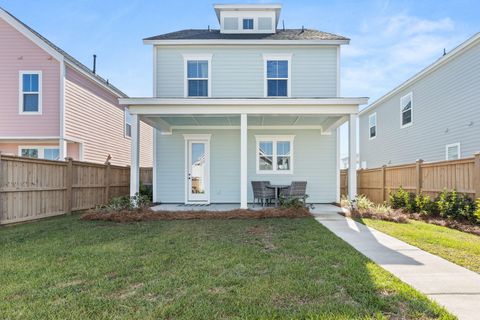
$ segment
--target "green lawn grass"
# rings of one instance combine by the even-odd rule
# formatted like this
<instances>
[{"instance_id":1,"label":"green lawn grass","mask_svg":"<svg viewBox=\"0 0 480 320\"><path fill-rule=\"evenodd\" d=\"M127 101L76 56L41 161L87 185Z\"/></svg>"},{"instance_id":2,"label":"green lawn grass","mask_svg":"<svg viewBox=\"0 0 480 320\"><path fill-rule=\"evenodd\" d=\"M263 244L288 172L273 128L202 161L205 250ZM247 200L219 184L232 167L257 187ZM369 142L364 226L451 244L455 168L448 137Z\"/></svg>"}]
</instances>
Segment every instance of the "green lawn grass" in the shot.
<instances>
[{"instance_id":1,"label":"green lawn grass","mask_svg":"<svg viewBox=\"0 0 480 320\"><path fill-rule=\"evenodd\" d=\"M0 319L84 319L88 318L123 319L165 319L268 319L272 318L320 319L385 318L404 319L453 318L449 314L426 298L382 269L335 236L312 218L292 219L164 221L125 224L80 221L77 216L52 219L0 229Z\"/></svg>"},{"instance_id":2,"label":"green lawn grass","mask_svg":"<svg viewBox=\"0 0 480 320\"><path fill-rule=\"evenodd\" d=\"M362 219L363 223L374 228L420 248L431 253L442 257L457 264L465 267L473 271L480 273L480 237L475 235L444 227L413 220L406 224L390 222L378 220Z\"/></svg>"}]
</instances>

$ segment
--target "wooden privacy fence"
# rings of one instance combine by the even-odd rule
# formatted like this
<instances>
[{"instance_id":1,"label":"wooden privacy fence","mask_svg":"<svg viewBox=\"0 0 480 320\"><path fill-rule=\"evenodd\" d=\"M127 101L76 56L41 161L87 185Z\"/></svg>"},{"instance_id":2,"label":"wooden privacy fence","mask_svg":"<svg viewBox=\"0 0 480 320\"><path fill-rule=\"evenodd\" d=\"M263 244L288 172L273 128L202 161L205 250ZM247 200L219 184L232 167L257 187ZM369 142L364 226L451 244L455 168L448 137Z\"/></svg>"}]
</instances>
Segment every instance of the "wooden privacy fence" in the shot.
<instances>
[{"instance_id":1,"label":"wooden privacy fence","mask_svg":"<svg viewBox=\"0 0 480 320\"><path fill-rule=\"evenodd\" d=\"M455 189L459 192L467 194L473 198L480 198L480 154L476 154L474 157L456 160L425 163L421 160L416 161L416 163L393 166L384 166L379 168L365 169L357 170L357 193L364 195L376 203L381 203L388 200L388 191L394 191L400 187L408 191L412 192L425 194L434 197L445 188L450 190ZM342 195L347 194L348 187L347 170L341 170L340 185L340 191Z\"/></svg>"},{"instance_id":2,"label":"wooden privacy fence","mask_svg":"<svg viewBox=\"0 0 480 320\"><path fill-rule=\"evenodd\" d=\"M89 209L107 203L111 198L129 194L130 168L111 165L106 165L69 160L65 162L0 155L0 224L14 223L69 213L76 211ZM141 168L141 178L151 184L151 168Z\"/></svg>"}]
</instances>

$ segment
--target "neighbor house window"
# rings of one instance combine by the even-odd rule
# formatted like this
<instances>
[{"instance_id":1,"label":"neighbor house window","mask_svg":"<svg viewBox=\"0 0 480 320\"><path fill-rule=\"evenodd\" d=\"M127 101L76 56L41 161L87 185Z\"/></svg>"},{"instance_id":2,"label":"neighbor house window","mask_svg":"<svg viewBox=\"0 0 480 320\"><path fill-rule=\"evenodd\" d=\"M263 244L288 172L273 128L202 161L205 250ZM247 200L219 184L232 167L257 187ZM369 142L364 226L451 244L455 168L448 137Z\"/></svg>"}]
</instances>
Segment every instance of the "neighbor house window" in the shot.
<instances>
[{"instance_id":1,"label":"neighbor house window","mask_svg":"<svg viewBox=\"0 0 480 320\"><path fill-rule=\"evenodd\" d=\"M412 94L411 92L404 96L400 99L401 119L401 126L402 128L408 126L412 124L413 112L413 103Z\"/></svg>"},{"instance_id":2,"label":"neighbor house window","mask_svg":"<svg viewBox=\"0 0 480 320\"><path fill-rule=\"evenodd\" d=\"M254 28L254 20L252 19L243 19L243 29L246 30L253 30Z\"/></svg>"},{"instance_id":3,"label":"neighbor house window","mask_svg":"<svg viewBox=\"0 0 480 320\"><path fill-rule=\"evenodd\" d=\"M369 139L372 139L376 137L377 129L377 117L376 113L374 113L369 116Z\"/></svg>"},{"instance_id":4,"label":"neighbor house window","mask_svg":"<svg viewBox=\"0 0 480 320\"><path fill-rule=\"evenodd\" d=\"M446 160L453 160L460 159L460 143L456 143L452 144L446 145Z\"/></svg>"},{"instance_id":5,"label":"neighbor house window","mask_svg":"<svg viewBox=\"0 0 480 320\"><path fill-rule=\"evenodd\" d=\"M125 114L124 118L125 122L125 131L124 133L125 137L131 137L132 125L132 117L128 110L129 109L125 109Z\"/></svg>"},{"instance_id":6,"label":"neighbor house window","mask_svg":"<svg viewBox=\"0 0 480 320\"><path fill-rule=\"evenodd\" d=\"M188 92L188 97L208 97L208 87L209 75L208 60L188 60L187 63L187 70Z\"/></svg>"},{"instance_id":7,"label":"neighbor house window","mask_svg":"<svg viewBox=\"0 0 480 320\"><path fill-rule=\"evenodd\" d=\"M280 174L282 173L289 174L293 173L293 136L256 136L256 141L257 173L260 174L264 173L267 174L271 173Z\"/></svg>"},{"instance_id":8,"label":"neighbor house window","mask_svg":"<svg viewBox=\"0 0 480 320\"><path fill-rule=\"evenodd\" d=\"M20 71L19 92L19 112L22 114L41 114L42 90L42 75L40 71Z\"/></svg>"},{"instance_id":9,"label":"neighbor house window","mask_svg":"<svg viewBox=\"0 0 480 320\"><path fill-rule=\"evenodd\" d=\"M33 158L45 159L50 160L60 160L60 151L58 147L33 146L23 146L19 147L19 156Z\"/></svg>"}]
</instances>

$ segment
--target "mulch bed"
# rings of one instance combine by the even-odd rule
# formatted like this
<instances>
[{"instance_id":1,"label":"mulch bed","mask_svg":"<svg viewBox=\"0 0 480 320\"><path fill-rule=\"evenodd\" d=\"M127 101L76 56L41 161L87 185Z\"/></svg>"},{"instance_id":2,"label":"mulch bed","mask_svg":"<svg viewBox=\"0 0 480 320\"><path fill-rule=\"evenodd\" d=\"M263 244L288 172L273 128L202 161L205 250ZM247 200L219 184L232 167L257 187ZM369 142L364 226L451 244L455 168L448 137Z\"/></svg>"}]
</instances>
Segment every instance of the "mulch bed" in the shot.
<instances>
[{"instance_id":1,"label":"mulch bed","mask_svg":"<svg viewBox=\"0 0 480 320\"><path fill-rule=\"evenodd\" d=\"M253 219L276 218L299 218L311 216L307 208L303 208L298 209L294 208L267 208L260 210L251 210L239 209L227 211L153 211L148 209L136 211L102 212L95 211L89 212L81 216L81 220L92 220L103 221L124 222L153 221L162 220L181 220L204 219Z\"/></svg>"},{"instance_id":2,"label":"mulch bed","mask_svg":"<svg viewBox=\"0 0 480 320\"><path fill-rule=\"evenodd\" d=\"M416 213L411 213L413 214L406 213L401 210L394 210L387 213L360 212L356 212L340 213L343 215L353 218L364 218L381 220L399 223L408 223L409 219L446 227L468 233L480 236L480 225L471 222L467 220L455 220L446 218L438 217L432 217L426 216Z\"/></svg>"}]
</instances>

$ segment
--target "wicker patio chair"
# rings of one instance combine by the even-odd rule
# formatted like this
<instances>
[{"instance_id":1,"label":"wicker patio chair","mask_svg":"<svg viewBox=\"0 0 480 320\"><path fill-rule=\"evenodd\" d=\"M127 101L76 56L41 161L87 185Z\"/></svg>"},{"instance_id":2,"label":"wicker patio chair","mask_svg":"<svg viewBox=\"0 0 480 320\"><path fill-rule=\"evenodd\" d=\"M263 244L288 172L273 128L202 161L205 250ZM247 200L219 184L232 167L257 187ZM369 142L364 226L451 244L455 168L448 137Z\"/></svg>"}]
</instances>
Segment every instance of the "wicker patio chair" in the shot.
<instances>
[{"instance_id":1,"label":"wicker patio chair","mask_svg":"<svg viewBox=\"0 0 480 320\"><path fill-rule=\"evenodd\" d=\"M282 190L281 191L280 193L281 197L289 199L294 198L303 199L304 203L306 199L306 191L307 181L292 181L291 185L287 188Z\"/></svg>"},{"instance_id":2,"label":"wicker patio chair","mask_svg":"<svg viewBox=\"0 0 480 320\"><path fill-rule=\"evenodd\" d=\"M254 206L256 202L256 200L260 201L258 203L262 204L262 206L264 206L270 202L271 200L275 199L275 190L267 187L270 183L269 181L252 181L251 180L254 197Z\"/></svg>"}]
</instances>

